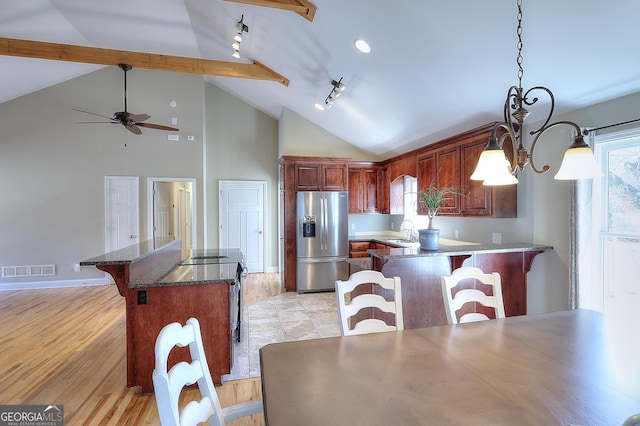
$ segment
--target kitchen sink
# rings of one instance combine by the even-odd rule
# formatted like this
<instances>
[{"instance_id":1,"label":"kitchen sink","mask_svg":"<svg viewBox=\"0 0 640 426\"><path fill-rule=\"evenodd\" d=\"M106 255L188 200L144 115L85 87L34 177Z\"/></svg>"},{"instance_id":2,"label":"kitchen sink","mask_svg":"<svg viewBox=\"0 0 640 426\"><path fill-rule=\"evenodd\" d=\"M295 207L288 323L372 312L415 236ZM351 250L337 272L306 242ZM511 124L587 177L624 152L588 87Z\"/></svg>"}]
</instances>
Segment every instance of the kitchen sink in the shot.
<instances>
[{"instance_id":1,"label":"kitchen sink","mask_svg":"<svg viewBox=\"0 0 640 426\"><path fill-rule=\"evenodd\" d=\"M404 239L387 239L383 241L396 245L398 245L404 247L419 247L420 243L416 241L412 241Z\"/></svg>"}]
</instances>

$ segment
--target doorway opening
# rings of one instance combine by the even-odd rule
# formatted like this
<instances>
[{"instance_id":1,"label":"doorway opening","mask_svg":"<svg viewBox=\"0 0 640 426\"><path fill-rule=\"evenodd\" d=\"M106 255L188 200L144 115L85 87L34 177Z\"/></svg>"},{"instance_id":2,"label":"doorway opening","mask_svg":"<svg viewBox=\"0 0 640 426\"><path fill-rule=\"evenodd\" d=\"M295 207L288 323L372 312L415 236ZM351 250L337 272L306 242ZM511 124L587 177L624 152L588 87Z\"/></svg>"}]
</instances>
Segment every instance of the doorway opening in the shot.
<instances>
[{"instance_id":1,"label":"doorway opening","mask_svg":"<svg viewBox=\"0 0 640 426\"><path fill-rule=\"evenodd\" d=\"M149 238L165 238L182 239L183 258L187 256L188 251L192 249L197 240L196 233L196 183L194 178L147 178L147 207L148 213L147 217L148 231Z\"/></svg>"}]
</instances>

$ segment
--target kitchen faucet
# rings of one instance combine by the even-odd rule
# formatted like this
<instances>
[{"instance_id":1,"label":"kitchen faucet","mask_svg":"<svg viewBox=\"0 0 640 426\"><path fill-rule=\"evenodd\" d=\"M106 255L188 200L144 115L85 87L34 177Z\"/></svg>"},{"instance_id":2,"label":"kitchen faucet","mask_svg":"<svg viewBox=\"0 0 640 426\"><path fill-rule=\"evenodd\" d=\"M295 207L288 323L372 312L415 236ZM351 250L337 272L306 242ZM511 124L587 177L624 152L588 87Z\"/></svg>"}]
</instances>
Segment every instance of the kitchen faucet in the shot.
<instances>
[{"instance_id":1,"label":"kitchen faucet","mask_svg":"<svg viewBox=\"0 0 640 426\"><path fill-rule=\"evenodd\" d=\"M408 219L404 219L401 223L400 226L400 230L404 229L405 233L405 239L408 241L414 241L414 233L413 235L414 227L414 222ZM409 223L411 227L404 227L405 222Z\"/></svg>"}]
</instances>

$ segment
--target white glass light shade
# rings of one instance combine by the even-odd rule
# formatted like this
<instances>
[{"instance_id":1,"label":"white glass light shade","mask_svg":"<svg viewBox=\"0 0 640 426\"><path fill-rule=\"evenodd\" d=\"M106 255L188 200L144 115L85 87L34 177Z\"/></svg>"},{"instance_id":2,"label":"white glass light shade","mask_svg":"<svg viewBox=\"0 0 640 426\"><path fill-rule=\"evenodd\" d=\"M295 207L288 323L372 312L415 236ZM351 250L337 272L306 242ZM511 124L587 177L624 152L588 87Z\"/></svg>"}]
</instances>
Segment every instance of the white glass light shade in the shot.
<instances>
[{"instance_id":1,"label":"white glass light shade","mask_svg":"<svg viewBox=\"0 0 640 426\"><path fill-rule=\"evenodd\" d=\"M592 150L588 147L577 147L573 148L570 148L565 152L561 166L559 170L554 177L556 180L569 180L594 178L602 176L602 172L598 167Z\"/></svg>"},{"instance_id":2,"label":"white glass light shade","mask_svg":"<svg viewBox=\"0 0 640 426\"><path fill-rule=\"evenodd\" d=\"M473 180L483 180L485 185L490 185L492 186L518 184L518 180L509 172L509 164L502 150L486 150L482 152L475 170L469 178Z\"/></svg>"},{"instance_id":3,"label":"white glass light shade","mask_svg":"<svg viewBox=\"0 0 640 426\"><path fill-rule=\"evenodd\" d=\"M236 49L232 55L232 57L236 58L240 58L240 52L237 50Z\"/></svg>"},{"instance_id":4,"label":"white glass light shade","mask_svg":"<svg viewBox=\"0 0 640 426\"><path fill-rule=\"evenodd\" d=\"M233 38L234 41L239 43L242 42L242 38L241 33L237 33Z\"/></svg>"},{"instance_id":5,"label":"white glass light shade","mask_svg":"<svg viewBox=\"0 0 640 426\"><path fill-rule=\"evenodd\" d=\"M231 46L234 50L239 50L240 48L240 43L238 42L233 42Z\"/></svg>"}]
</instances>

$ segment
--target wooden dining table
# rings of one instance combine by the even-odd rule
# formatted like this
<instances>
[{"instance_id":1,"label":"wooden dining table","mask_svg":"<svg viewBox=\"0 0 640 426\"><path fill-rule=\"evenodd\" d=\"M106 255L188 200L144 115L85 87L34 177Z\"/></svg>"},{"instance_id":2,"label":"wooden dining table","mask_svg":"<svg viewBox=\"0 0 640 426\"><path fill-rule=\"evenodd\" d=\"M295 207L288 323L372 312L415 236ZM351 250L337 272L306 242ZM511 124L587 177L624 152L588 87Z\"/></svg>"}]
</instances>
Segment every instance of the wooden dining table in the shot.
<instances>
[{"instance_id":1,"label":"wooden dining table","mask_svg":"<svg viewBox=\"0 0 640 426\"><path fill-rule=\"evenodd\" d=\"M620 425L631 415L640 413L640 329L609 322L603 314L588 310L572 310L447 326L440 326L392 332L271 344L260 349L261 371L265 422L273 426L304 425L615 425Z\"/></svg>"}]
</instances>

